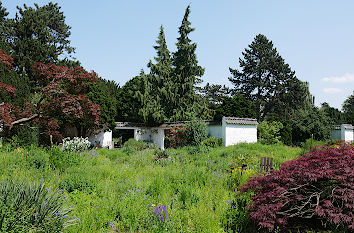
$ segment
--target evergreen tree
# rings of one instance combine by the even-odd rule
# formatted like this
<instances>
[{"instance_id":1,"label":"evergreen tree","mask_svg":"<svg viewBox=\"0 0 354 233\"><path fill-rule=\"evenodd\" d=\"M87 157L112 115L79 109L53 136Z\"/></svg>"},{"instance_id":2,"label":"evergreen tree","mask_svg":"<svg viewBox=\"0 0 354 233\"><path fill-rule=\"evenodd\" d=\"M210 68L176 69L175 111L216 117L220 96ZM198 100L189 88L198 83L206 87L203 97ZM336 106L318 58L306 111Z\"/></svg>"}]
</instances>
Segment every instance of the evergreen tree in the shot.
<instances>
[{"instance_id":1,"label":"evergreen tree","mask_svg":"<svg viewBox=\"0 0 354 233\"><path fill-rule=\"evenodd\" d=\"M141 102L137 95L137 92L143 93L143 77L141 77L145 74L141 71L140 75L133 78L127 82L126 81L125 85L120 88L118 92L117 105L117 110L118 114L116 118L118 121L135 122L141 122L142 124L142 120L141 117L136 113L138 113L140 108L141 108Z\"/></svg>"},{"instance_id":2,"label":"evergreen tree","mask_svg":"<svg viewBox=\"0 0 354 233\"><path fill-rule=\"evenodd\" d=\"M36 62L51 63L58 64L60 60L74 52L74 48L70 46L70 41L69 39L71 27L66 24L64 15L57 3L50 2L46 5L40 7L36 3L34 8L24 5L23 8L17 6L18 12L14 20L12 20L11 27L11 54L15 61L16 70L20 73L24 71L32 80L33 76L31 73L33 64Z\"/></svg>"},{"instance_id":3,"label":"evergreen tree","mask_svg":"<svg viewBox=\"0 0 354 233\"><path fill-rule=\"evenodd\" d=\"M292 111L309 106L310 98L307 85L296 78L295 73L279 54L271 41L269 41L264 35L258 34L243 54L243 59L239 58L239 63L241 71L230 68L232 76L228 79L235 85L234 94L241 94L255 103L255 108L257 115L257 119L261 121L268 116L275 117L281 119L290 117Z\"/></svg>"},{"instance_id":4,"label":"evergreen tree","mask_svg":"<svg viewBox=\"0 0 354 233\"><path fill-rule=\"evenodd\" d=\"M353 94L348 97L344 102L343 105L343 109L346 123L354 125L354 91Z\"/></svg>"},{"instance_id":5,"label":"evergreen tree","mask_svg":"<svg viewBox=\"0 0 354 233\"><path fill-rule=\"evenodd\" d=\"M330 138L330 133L333 123L329 117L322 111L316 107L311 107L306 109L301 109L296 112L290 122L292 130L292 139L295 144L298 144L299 142L303 142L312 137L316 140L326 140Z\"/></svg>"},{"instance_id":6,"label":"evergreen tree","mask_svg":"<svg viewBox=\"0 0 354 233\"><path fill-rule=\"evenodd\" d=\"M241 95L231 97L227 96L223 96L221 104L217 105L214 117L215 120L221 120L223 116L228 116L244 118L255 118L256 114L254 110L253 111L253 106L252 102L246 99Z\"/></svg>"},{"instance_id":7,"label":"evergreen tree","mask_svg":"<svg viewBox=\"0 0 354 233\"><path fill-rule=\"evenodd\" d=\"M140 120L139 122L152 126L163 122L164 118L164 111L161 105L161 95L159 95L159 88L154 86L152 82L149 81L153 80L156 81L154 76L142 72L140 75L141 83L141 90L136 91L135 97L139 101L140 105L139 109L137 113L138 113Z\"/></svg>"},{"instance_id":8,"label":"evergreen tree","mask_svg":"<svg viewBox=\"0 0 354 233\"><path fill-rule=\"evenodd\" d=\"M0 0L0 49L8 53L9 51L8 41L9 25L9 20L7 17L9 13L5 10L7 9L2 6L2 2Z\"/></svg>"},{"instance_id":9,"label":"evergreen tree","mask_svg":"<svg viewBox=\"0 0 354 233\"><path fill-rule=\"evenodd\" d=\"M116 82L99 78L97 83L90 84L89 88L89 92L87 95L88 98L100 106L101 115L100 118L100 125L111 129L115 126L115 122L118 112L117 113L118 98L118 94L120 87Z\"/></svg>"},{"instance_id":10,"label":"evergreen tree","mask_svg":"<svg viewBox=\"0 0 354 233\"><path fill-rule=\"evenodd\" d=\"M203 102L201 96L196 95L196 84L201 82L200 78L204 73L204 68L198 65L197 57L195 53L197 45L190 40L189 35L195 29L190 27L191 24L188 20L190 12L190 5L186 9L179 31L180 36L177 40L176 47L177 45L177 50L173 55L173 64L174 68L173 77L174 88L173 93L173 98L170 104L170 111L174 113L170 116L170 120L188 120L194 117L204 118L208 117L207 105L204 100Z\"/></svg>"},{"instance_id":11,"label":"evergreen tree","mask_svg":"<svg viewBox=\"0 0 354 233\"><path fill-rule=\"evenodd\" d=\"M199 92L208 104L208 107L211 114L214 115L216 110L223 102L226 97L230 97L231 91L229 88L224 85L212 84L207 83L204 87L198 89ZM235 116L233 115L227 115L230 116Z\"/></svg>"},{"instance_id":12,"label":"evergreen tree","mask_svg":"<svg viewBox=\"0 0 354 233\"><path fill-rule=\"evenodd\" d=\"M328 103L325 102L321 104L321 106L320 110L324 112L331 120L335 125L340 125L345 123L344 114L342 112L335 108L331 107Z\"/></svg>"},{"instance_id":13,"label":"evergreen tree","mask_svg":"<svg viewBox=\"0 0 354 233\"><path fill-rule=\"evenodd\" d=\"M170 102L174 99L172 94L174 86L172 78L172 62L170 52L167 47L163 26L161 25L156 47L154 45L157 55L154 59L156 63L155 64L150 60L147 66L150 68L150 74L146 77L148 77L147 82L145 85L145 89L150 91L149 95L150 99L150 106L155 110L152 114L150 124L154 124L161 123L169 118L171 114L168 107Z\"/></svg>"}]
</instances>

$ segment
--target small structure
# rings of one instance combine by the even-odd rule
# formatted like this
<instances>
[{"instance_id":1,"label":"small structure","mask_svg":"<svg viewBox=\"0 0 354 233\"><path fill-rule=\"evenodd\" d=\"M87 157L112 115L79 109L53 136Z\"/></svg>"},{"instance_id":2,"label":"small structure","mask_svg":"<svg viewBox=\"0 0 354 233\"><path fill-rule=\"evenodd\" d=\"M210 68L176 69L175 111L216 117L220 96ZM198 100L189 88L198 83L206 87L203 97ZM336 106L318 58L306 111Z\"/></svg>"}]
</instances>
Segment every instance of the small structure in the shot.
<instances>
[{"instance_id":1,"label":"small structure","mask_svg":"<svg viewBox=\"0 0 354 233\"><path fill-rule=\"evenodd\" d=\"M224 146L228 146L237 144L242 142L251 143L257 142L257 127L258 123L256 119L245 118L227 117L223 117L221 121L216 121L208 120L204 121L208 128L208 133L210 137L214 137L223 139ZM165 145L165 132L169 130L171 127L184 125L188 122L184 121L185 122L178 122L164 123L158 126L152 127L148 127L138 123L124 122L116 122L116 129L122 131L131 131L124 134L126 135L130 135L130 137L139 140L147 141L155 143L159 148L164 149Z\"/></svg>"},{"instance_id":2,"label":"small structure","mask_svg":"<svg viewBox=\"0 0 354 233\"><path fill-rule=\"evenodd\" d=\"M113 149L113 141L112 132L111 130L109 131L101 130L94 135L89 137L88 139L91 143L92 146L97 147L112 149Z\"/></svg>"},{"instance_id":3,"label":"small structure","mask_svg":"<svg viewBox=\"0 0 354 233\"><path fill-rule=\"evenodd\" d=\"M334 128L331 132L331 139L337 139L342 140L346 142L353 142L354 140L354 126L350 124L341 124L343 125L338 125L334 126Z\"/></svg>"}]
</instances>

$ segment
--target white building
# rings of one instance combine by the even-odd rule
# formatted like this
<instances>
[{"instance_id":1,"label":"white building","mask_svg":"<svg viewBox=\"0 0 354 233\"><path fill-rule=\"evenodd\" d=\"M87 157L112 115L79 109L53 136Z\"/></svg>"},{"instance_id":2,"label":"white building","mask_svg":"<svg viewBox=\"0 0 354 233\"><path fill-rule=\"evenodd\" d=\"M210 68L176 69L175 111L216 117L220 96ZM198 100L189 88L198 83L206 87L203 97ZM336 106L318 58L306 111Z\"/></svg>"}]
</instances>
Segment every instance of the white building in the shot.
<instances>
[{"instance_id":1,"label":"white building","mask_svg":"<svg viewBox=\"0 0 354 233\"><path fill-rule=\"evenodd\" d=\"M114 146L113 143L112 131L110 129L109 131L101 130L94 135L89 137L88 140L90 141L91 145L95 147L97 146L103 148L113 149Z\"/></svg>"},{"instance_id":2,"label":"white building","mask_svg":"<svg viewBox=\"0 0 354 233\"><path fill-rule=\"evenodd\" d=\"M237 144L242 142L251 143L257 142L257 127L258 123L256 119L245 118L227 117L223 117L221 121L204 121L208 127L208 133L210 137L214 137L223 139L224 146L228 146ZM139 140L147 141L155 143L159 148L164 149L165 145L165 134L171 127L176 126L181 126L186 124L188 122L179 122L165 123L155 127L147 127L142 125L138 123L122 122L117 122L116 130L130 130L130 137Z\"/></svg>"},{"instance_id":3,"label":"white building","mask_svg":"<svg viewBox=\"0 0 354 233\"><path fill-rule=\"evenodd\" d=\"M331 139L337 139L342 140L346 142L353 142L354 140L354 126L353 126L350 124L341 124L343 125L338 125L334 127L334 128L331 132Z\"/></svg>"}]
</instances>

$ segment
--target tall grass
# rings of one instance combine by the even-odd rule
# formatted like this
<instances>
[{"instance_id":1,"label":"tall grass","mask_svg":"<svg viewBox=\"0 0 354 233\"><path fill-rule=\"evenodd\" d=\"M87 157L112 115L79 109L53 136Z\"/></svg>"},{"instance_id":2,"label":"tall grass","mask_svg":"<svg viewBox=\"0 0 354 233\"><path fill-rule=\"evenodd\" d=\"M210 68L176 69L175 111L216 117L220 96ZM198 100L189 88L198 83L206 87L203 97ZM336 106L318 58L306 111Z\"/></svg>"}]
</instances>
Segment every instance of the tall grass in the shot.
<instances>
[{"instance_id":1,"label":"tall grass","mask_svg":"<svg viewBox=\"0 0 354 233\"><path fill-rule=\"evenodd\" d=\"M230 204L238 195L230 186L230 170L233 164L241 159L252 169L258 166L260 157L265 156L274 158L275 167L279 167L282 162L295 158L302 151L298 148L293 148L280 145L240 144L235 146L210 148L204 147L188 147L177 149L165 150L163 158L158 155L159 151L155 148L139 150L131 149L126 154L123 150L113 150L101 149L80 153L64 152L58 148L53 148L53 161L54 167L48 171L49 152L45 149L37 148L19 149L0 152L0 158L6 162L6 169L1 165L0 174L4 177L17 177L23 180L41 181L49 187L63 190L63 194L67 196L66 204L72 207L71 214L81 221L65 229L65 232L193 232L224 232L226 214L229 210ZM166 206L168 210L167 220L162 222L154 213L154 209L158 206ZM248 182L246 177L242 182Z\"/></svg>"}]
</instances>

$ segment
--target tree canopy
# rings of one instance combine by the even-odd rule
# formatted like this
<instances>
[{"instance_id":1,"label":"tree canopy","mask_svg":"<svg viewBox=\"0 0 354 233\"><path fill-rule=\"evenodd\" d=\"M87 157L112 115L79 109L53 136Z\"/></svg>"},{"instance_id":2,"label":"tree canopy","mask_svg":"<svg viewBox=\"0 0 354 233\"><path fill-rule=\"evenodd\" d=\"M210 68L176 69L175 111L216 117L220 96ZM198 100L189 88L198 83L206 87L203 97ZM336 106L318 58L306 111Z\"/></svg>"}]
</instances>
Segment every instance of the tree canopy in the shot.
<instances>
[{"instance_id":1,"label":"tree canopy","mask_svg":"<svg viewBox=\"0 0 354 233\"><path fill-rule=\"evenodd\" d=\"M346 123L354 125L354 91L352 95L351 95L344 101L343 106L344 115Z\"/></svg>"},{"instance_id":2,"label":"tree canopy","mask_svg":"<svg viewBox=\"0 0 354 233\"><path fill-rule=\"evenodd\" d=\"M196 117L204 119L209 117L209 110L206 101L198 94L196 85L201 81L200 77L204 74L204 68L198 65L195 52L197 45L190 40L189 35L194 29L190 27L191 23L187 20L191 9L188 5L179 30L180 37L177 40L177 51L171 54L167 47L164 30L162 25L155 45L156 55L154 62L150 60L147 66L151 71L146 74L143 70L139 76L134 78L125 84L120 92L120 99L122 100L121 111L122 116L118 118L125 120L141 122L147 125L155 125L167 121L173 121L190 120Z\"/></svg>"},{"instance_id":3,"label":"tree canopy","mask_svg":"<svg viewBox=\"0 0 354 233\"><path fill-rule=\"evenodd\" d=\"M259 34L242 54L244 57L239 59L240 70L229 68L232 75L229 79L234 85L234 94L242 94L248 99L254 102L257 119L261 121L268 116L275 116L278 118L288 118L290 112L304 107L309 104L310 98L307 84L300 81L295 75L295 73L279 54L273 44L266 36Z\"/></svg>"},{"instance_id":4,"label":"tree canopy","mask_svg":"<svg viewBox=\"0 0 354 233\"><path fill-rule=\"evenodd\" d=\"M62 61L69 61L68 56L75 51L74 49L70 44L69 36L71 27L65 23L65 17L58 4L50 2L46 5L40 6L38 4L34 4L35 8L30 7L25 4L21 7L17 7L18 11L14 19L11 20L9 25L11 29L7 38L10 48L10 53L13 58L16 71L20 73L25 72L32 80L32 67L34 63L39 62L56 64Z\"/></svg>"},{"instance_id":5,"label":"tree canopy","mask_svg":"<svg viewBox=\"0 0 354 233\"><path fill-rule=\"evenodd\" d=\"M10 130L13 126L27 122L34 121L39 127L42 133L42 142L48 141L49 135L53 135L56 140L60 140L62 136L63 128L75 126L78 130L79 135L84 136L91 130L98 126L99 122L100 110L99 106L85 96L88 92L88 85L97 82L97 75L93 72L89 73L79 66L73 69L52 64L44 64L39 62L34 64L33 68L33 72L35 79L43 88L33 96L32 101L24 103L23 106L16 106L7 102L2 102L0 106L0 118L5 127L4 132ZM13 69L13 59L0 50L0 60L2 67L1 73L4 75ZM9 84L0 83L0 90L7 93L12 96L16 95L16 89Z\"/></svg>"}]
</instances>

